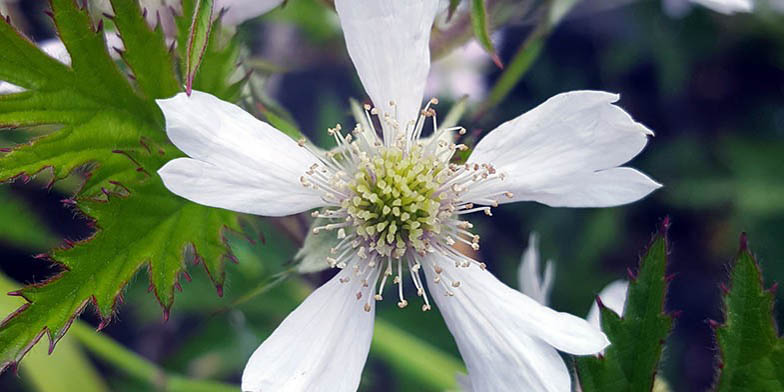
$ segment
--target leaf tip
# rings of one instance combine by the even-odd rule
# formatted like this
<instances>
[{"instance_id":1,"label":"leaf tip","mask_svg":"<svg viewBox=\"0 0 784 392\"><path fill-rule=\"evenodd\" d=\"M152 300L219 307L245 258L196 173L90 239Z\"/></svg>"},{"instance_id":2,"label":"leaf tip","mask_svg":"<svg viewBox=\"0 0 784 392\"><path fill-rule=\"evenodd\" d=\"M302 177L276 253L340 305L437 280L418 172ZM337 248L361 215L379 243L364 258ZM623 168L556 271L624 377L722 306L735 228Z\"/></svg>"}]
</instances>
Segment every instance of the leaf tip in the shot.
<instances>
[{"instance_id":1,"label":"leaf tip","mask_svg":"<svg viewBox=\"0 0 784 392\"><path fill-rule=\"evenodd\" d=\"M109 324L110 323L110 319L108 318L101 318L101 320L99 324L96 328L96 332L99 332L106 328Z\"/></svg>"},{"instance_id":2,"label":"leaf tip","mask_svg":"<svg viewBox=\"0 0 784 392\"><path fill-rule=\"evenodd\" d=\"M666 215L662 220L659 231L660 234L665 235L667 234L670 228L671 224L671 219L669 215Z\"/></svg>"},{"instance_id":3,"label":"leaf tip","mask_svg":"<svg viewBox=\"0 0 784 392\"><path fill-rule=\"evenodd\" d=\"M217 295L222 298L224 293L223 286L222 284L218 284L216 285Z\"/></svg>"},{"instance_id":4,"label":"leaf tip","mask_svg":"<svg viewBox=\"0 0 784 392\"><path fill-rule=\"evenodd\" d=\"M598 295L596 295L595 298L596 303L599 308L602 309L606 308L606 307L603 303L600 296Z\"/></svg>"},{"instance_id":5,"label":"leaf tip","mask_svg":"<svg viewBox=\"0 0 784 392\"><path fill-rule=\"evenodd\" d=\"M498 68L502 70L504 69L504 65L502 61L498 55L496 54L498 53L492 53L491 56L491 58L494 63Z\"/></svg>"},{"instance_id":6,"label":"leaf tip","mask_svg":"<svg viewBox=\"0 0 784 392\"><path fill-rule=\"evenodd\" d=\"M746 232L742 232L739 237L739 250L742 252L748 251L748 241L747 234Z\"/></svg>"},{"instance_id":7,"label":"leaf tip","mask_svg":"<svg viewBox=\"0 0 784 392\"><path fill-rule=\"evenodd\" d=\"M627 278L632 282L636 281L637 277L636 273L629 267L627 267L626 270L627 274Z\"/></svg>"}]
</instances>

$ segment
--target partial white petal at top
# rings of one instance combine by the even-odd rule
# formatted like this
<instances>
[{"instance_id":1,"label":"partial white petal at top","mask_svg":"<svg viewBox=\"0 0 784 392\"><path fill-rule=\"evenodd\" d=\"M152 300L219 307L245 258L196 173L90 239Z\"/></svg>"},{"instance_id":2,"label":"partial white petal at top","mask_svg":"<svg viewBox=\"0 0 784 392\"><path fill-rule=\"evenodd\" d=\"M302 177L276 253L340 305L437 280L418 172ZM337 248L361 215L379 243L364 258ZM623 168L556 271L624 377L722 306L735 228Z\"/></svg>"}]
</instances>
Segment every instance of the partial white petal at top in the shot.
<instances>
[{"instance_id":1,"label":"partial white petal at top","mask_svg":"<svg viewBox=\"0 0 784 392\"><path fill-rule=\"evenodd\" d=\"M356 278L351 268L347 268L315 291L296 309L292 312L252 355L243 373L241 387L244 392L296 392L301 391L324 392L352 392L357 390L372 338L374 319L374 301L368 289L359 301L355 295L362 287L361 280ZM369 313L362 308L368 298L371 308ZM349 282L341 283L340 278L352 277Z\"/></svg>"},{"instance_id":2,"label":"partial white petal at top","mask_svg":"<svg viewBox=\"0 0 784 392\"><path fill-rule=\"evenodd\" d=\"M690 0L694 3L700 4L717 12L728 14L732 14L738 12L751 12L753 9L753 2L750 0Z\"/></svg>"},{"instance_id":3,"label":"partial white petal at top","mask_svg":"<svg viewBox=\"0 0 784 392\"><path fill-rule=\"evenodd\" d=\"M432 268L425 268L429 290L456 341L468 371L473 391L570 391L569 372L555 349L580 355L597 353L609 343L603 333L594 328L584 320L568 314L557 312L540 304L497 280L492 274L477 267L455 267L452 261L439 262L436 256L430 256L428 262L437 264L444 271L440 274L442 283L435 283L436 274ZM445 296L444 284L453 292L454 296ZM459 287L453 288L451 281L460 281Z\"/></svg>"},{"instance_id":4,"label":"partial white petal at top","mask_svg":"<svg viewBox=\"0 0 784 392\"><path fill-rule=\"evenodd\" d=\"M216 12L222 9L227 10L221 21L228 25L237 25L245 21L261 15L271 10L281 4L284 0L216 0L215 7Z\"/></svg>"},{"instance_id":5,"label":"partial white petal at top","mask_svg":"<svg viewBox=\"0 0 784 392\"><path fill-rule=\"evenodd\" d=\"M431 28L438 8L438 0L336 0L335 4L344 34L348 51L366 91L377 108L381 111L395 115L394 111L390 112L389 102L393 101L397 106L397 119L402 130L407 122L416 120L422 102L423 94L430 65L429 41Z\"/></svg>"},{"instance_id":6,"label":"partial white petal at top","mask_svg":"<svg viewBox=\"0 0 784 392\"><path fill-rule=\"evenodd\" d=\"M325 205L318 192L304 186L298 181L317 159L289 137L266 123L262 122L240 108L206 93L195 91L190 97L181 93L172 98L157 101L165 116L167 134L174 144L193 159L177 159L166 164L159 172L166 186L173 192L197 203L242 212L268 216L285 216Z\"/></svg>"},{"instance_id":7,"label":"partial white petal at top","mask_svg":"<svg viewBox=\"0 0 784 392\"><path fill-rule=\"evenodd\" d=\"M624 280L616 280L605 286L598 295L602 302L602 304L620 316L623 316L629 283ZM601 328L599 307L595 301L586 318L586 320L597 328Z\"/></svg>"},{"instance_id":8,"label":"partial white petal at top","mask_svg":"<svg viewBox=\"0 0 784 392\"><path fill-rule=\"evenodd\" d=\"M618 99L618 95L597 91L575 91L557 95L530 111L501 125L486 135L478 144L468 160L469 163L489 163L506 175L506 179L475 190L469 190L464 198L479 203L483 196L506 191L514 193L512 198L498 197L498 202L535 201L555 207L607 207L633 202L662 186L641 173L631 168L619 167L641 152L652 132L632 119L630 115L614 104Z\"/></svg>"},{"instance_id":9,"label":"partial white petal at top","mask_svg":"<svg viewBox=\"0 0 784 392\"><path fill-rule=\"evenodd\" d=\"M519 287L521 292L545 306L549 305L549 297L554 277L554 269L552 261L548 260L545 267L544 275L540 275L540 258L538 246L538 235L533 231L529 236L528 246L524 252L522 258L518 271L518 275Z\"/></svg>"}]
</instances>

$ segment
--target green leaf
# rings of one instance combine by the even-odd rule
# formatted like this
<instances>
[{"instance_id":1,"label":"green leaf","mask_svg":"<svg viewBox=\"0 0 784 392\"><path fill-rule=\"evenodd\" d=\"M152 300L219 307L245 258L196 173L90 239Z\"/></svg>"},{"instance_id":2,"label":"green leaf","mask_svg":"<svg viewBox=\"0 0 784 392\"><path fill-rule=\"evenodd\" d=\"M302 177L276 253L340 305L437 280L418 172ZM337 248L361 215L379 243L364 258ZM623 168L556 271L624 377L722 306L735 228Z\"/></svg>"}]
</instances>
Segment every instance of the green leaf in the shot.
<instances>
[{"instance_id":1,"label":"green leaf","mask_svg":"<svg viewBox=\"0 0 784 392\"><path fill-rule=\"evenodd\" d=\"M486 52L490 55L492 59L499 68L503 68L503 64L497 54L490 38L489 24L488 20L486 2L485 0L471 0L471 21L474 35Z\"/></svg>"},{"instance_id":2,"label":"green leaf","mask_svg":"<svg viewBox=\"0 0 784 392\"><path fill-rule=\"evenodd\" d=\"M195 9L192 20L187 41L186 70L186 91L189 95L192 89L194 77L205 53L208 45L212 24L213 4L213 0L196 0Z\"/></svg>"},{"instance_id":3,"label":"green leaf","mask_svg":"<svg viewBox=\"0 0 784 392\"><path fill-rule=\"evenodd\" d=\"M174 60L170 49L165 46L165 37L160 25L153 31L147 28L146 21L136 1L121 1L113 0L112 4L115 14L119 14L123 17L114 19L116 28L122 37L125 50L121 52L122 58L132 71L140 90L149 98L172 96L180 90L179 83L175 75Z\"/></svg>"},{"instance_id":4,"label":"green leaf","mask_svg":"<svg viewBox=\"0 0 784 392\"><path fill-rule=\"evenodd\" d=\"M777 391L784 390L784 339L780 338L772 315L774 307L774 296L772 291L764 289L762 276L758 264L748 247L745 234L743 234L739 251L735 260L735 265L731 273L731 287L725 296L725 323L714 330L720 350L720 373L716 390L720 392L729 391Z\"/></svg>"},{"instance_id":5,"label":"green leaf","mask_svg":"<svg viewBox=\"0 0 784 392\"><path fill-rule=\"evenodd\" d=\"M238 68L240 52L240 43L236 37L227 33L222 27L222 13L213 23L201 61L197 71L193 76L192 89L209 92L222 100L234 102L238 100L242 89L247 82L250 75L249 71L244 73ZM183 14L175 17L178 33L178 52L181 58L188 58L188 38L191 32L191 25L197 10L195 0L183 0ZM182 63L183 67L182 72L187 73L186 63Z\"/></svg>"},{"instance_id":6,"label":"green leaf","mask_svg":"<svg viewBox=\"0 0 784 392\"><path fill-rule=\"evenodd\" d=\"M83 353L75 340L71 338L66 338L61 341L57 351L49 355L45 346L39 345L32 349L26 361L20 368L20 374L23 380L33 386L35 391L42 392L63 392L77 390L87 392L101 392L109 390L87 356ZM4 295L0 295L0 313L11 313L26 302L21 298ZM13 289L17 284L4 276L0 273L0 293L5 293Z\"/></svg>"},{"instance_id":7,"label":"green leaf","mask_svg":"<svg viewBox=\"0 0 784 392\"><path fill-rule=\"evenodd\" d=\"M75 318L91 303L95 305L104 326L109 322L124 287L145 266L152 288L167 315L172 304L180 275L189 278L184 269L185 255L202 263L220 292L224 279L224 255L229 251L223 240L222 230L239 230L235 213L194 204L171 193L164 187L156 172L166 161L183 155L166 139L162 114L154 100L174 95L181 85L176 72L176 63L160 31L151 31L144 22L137 1L113 0L114 21L126 46L121 56L134 76L130 80L108 54L101 25L93 26L90 16L72 0L51 0L52 14L60 37L71 55L72 66L64 65L46 55L4 21L0 22L0 78L26 88L25 92L0 96L0 125L32 126L44 124L52 126L53 131L26 144L15 146L11 152L0 157L0 180L27 174L31 175L51 167L55 180L64 178L76 168L89 172L88 180L70 202L79 210L92 218L97 231L89 238L66 248L53 251L49 257L64 267L55 277L15 292L29 301L0 324L0 370L19 361L44 333L50 338L50 350L64 334ZM204 61L220 53L207 51Z\"/></svg>"},{"instance_id":8,"label":"green leaf","mask_svg":"<svg viewBox=\"0 0 784 392\"><path fill-rule=\"evenodd\" d=\"M664 303L669 279L665 276L668 255L667 230L670 222L666 218L659 233L655 236L646 253L642 258L637 277L630 282L623 318L600 304L602 328L612 343L600 357L578 357L576 361L579 379L583 391L589 392L594 391L610 392L619 391L648 391L652 389L662 351L662 346L672 326L672 318L663 313Z\"/></svg>"}]
</instances>

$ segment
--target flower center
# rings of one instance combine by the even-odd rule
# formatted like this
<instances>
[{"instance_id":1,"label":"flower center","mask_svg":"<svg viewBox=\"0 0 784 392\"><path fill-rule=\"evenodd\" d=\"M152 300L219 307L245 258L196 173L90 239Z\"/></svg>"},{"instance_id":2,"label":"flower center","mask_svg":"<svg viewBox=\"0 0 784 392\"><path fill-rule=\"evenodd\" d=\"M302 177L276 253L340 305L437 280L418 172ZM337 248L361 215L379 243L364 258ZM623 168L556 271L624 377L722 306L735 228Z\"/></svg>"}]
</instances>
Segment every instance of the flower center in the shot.
<instances>
[{"instance_id":1,"label":"flower center","mask_svg":"<svg viewBox=\"0 0 784 392\"><path fill-rule=\"evenodd\" d=\"M433 283L441 287L447 296L461 283L446 272L439 263L452 263L456 266L485 268L484 264L462 253L454 246L461 243L475 250L479 250L479 236L471 232L473 225L462 219L464 215L480 211L490 215L491 206L497 206L500 197L512 197L510 192L500 192L492 184L505 178L490 164L449 164L456 151L467 149L465 145L453 143L448 136L451 132L466 133L462 127L438 128L434 109L429 108L438 101L432 99L422 111L418 119L402 126L394 120L365 105L365 120L350 133L342 134L340 125L328 130L338 146L332 151L321 153L311 148L304 139L299 142L301 146L310 150L319 160L300 179L303 186L319 191L328 207L311 214L326 224L315 224L311 232L318 234L323 231L336 232L337 241L325 257L331 267L350 268L354 272L341 278L342 283L356 278L363 283L356 295L358 300L365 299L364 310L371 311L370 299L382 300L382 293L389 276L397 287L400 308L408 305L403 293L403 271L407 269L418 294L424 300L422 311L431 309L421 271L426 270L434 275ZM432 119L434 134L428 138L420 138L426 119ZM370 115L376 115L384 126L380 138Z\"/></svg>"},{"instance_id":2,"label":"flower center","mask_svg":"<svg viewBox=\"0 0 784 392\"><path fill-rule=\"evenodd\" d=\"M352 220L357 234L361 237L380 255L401 258L409 247L419 252L425 251L425 240L441 232L441 223L438 216L444 194L437 191L446 179L447 165L433 157L423 154L422 148L415 146L407 154L395 147L388 148L380 147L375 157L361 162L353 179L347 187L356 195L343 201L341 207L345 209Z\"/></svg>"}]
</instances>

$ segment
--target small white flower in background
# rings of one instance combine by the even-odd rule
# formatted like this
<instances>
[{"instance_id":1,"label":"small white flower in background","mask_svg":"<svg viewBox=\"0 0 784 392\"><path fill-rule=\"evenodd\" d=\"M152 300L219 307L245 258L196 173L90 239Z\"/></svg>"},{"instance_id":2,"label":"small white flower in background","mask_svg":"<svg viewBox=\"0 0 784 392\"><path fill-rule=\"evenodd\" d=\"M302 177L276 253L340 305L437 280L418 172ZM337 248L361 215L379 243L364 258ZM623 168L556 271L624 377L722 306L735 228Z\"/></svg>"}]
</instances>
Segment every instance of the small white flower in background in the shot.
<instances>
[{"instance_id":1,"label":"small white flower in background","mask_svg":"<svg viewBox=\"0 0 784 392\"><path fill-rule=\"evenodd\" d=\"M488 89L485 80L485 71L495 66L487 53L475 39L471 39L465 44L453 50L433 63L430 75L426 82L425 96L433 96L457 100L466 95L468 102L478 102L484 100ZM470 13L468 2L460 2L457 7L452 18L448 19L449 0L440 0L435 22L436 28L441 31L448 29L459 20L461 15ZM496 32L493 36L494 45L498 47L500 32Z\"/></svg>"},{"instance_id":2,"label":"small white flower in background","mask_svg":"<svg viewBox=\"0 0 784 392\"><path fill-rule=\"evenodd\" d=\"M604 306L611 310L620 316L624 314L626 298L629 285L629 282L625 280L617 280L610 283L601 290L598 296ZM601 328L601 313L598 304L595 300L586 318L590 323L598 328Z\"/></svg>"},{"instance_id":3,"label":"small white flower in background","mask_svg":"<svg viewBox=\"0 0 784 392\"><path fill-rule=\"evenodd\" d=\"M549 306L549 298L555 273L552 261L548 260L545 267L545 272L542 276L539 272L540 266L540 254L538 248L538 235L532 232L529 237L528 246L524 252L519 270L519 286L522 293L536 300L545 306ZM603 305L623 317L629 282L625 280L617 280L610 283L597 294ZM597 328L601 329L600 313L598 305L595 300L585 319Z\"/></svg>"},{"instance_id":4,"label":"small white flower in background","mask_svg":"<svg viewBox=\"0 0 784 392\"><path fill-rule=\"evenodd\" d=\"M554 265L552 261L548 260L545 265L545 269L543 274L540 273L540 255L538 247L538 235L533 231L529 236L528 246L524 252L522 258L518 271L518 279L520 291L545 306L549 305L549 297L554 277Z\"/></svg>"},{"instance_id":5,"label":"small white flower in background","mask_svg":"<svg viewBox=\"0 0 784 392\"><path fill-rule=\"evenodd\" d=\"M338 126L328 131L339 147L325 154L312 148L303 140L298 143L236 106L199 91L158 101L166 119L166 131L174 144L191 157L172 160L159 171L165 185L175 194L205 205L265 216L283 216L320 208L311 215L320 219L312 232L337 238L337 243L324 254L325 264L341 269L336 276L313 292L256 350L243 371L243 391L356 391L370 346L376 301L382 300L387 281L397 286L396 301L401 308L409 304L403 289L406 269L424 311L431 309L431 299L439 307L465 361L473 387L479 391L517 391L522 384L543 391L569 391L569 373L556 350L578 355L595 354L607 346L606 336L581 318L555 311L506 286L485 269L485 264L458 252L453 246L459 242L478 250L479 240L465 216L476 211L490 215L491 206L516 201L535 201L552 206L605 207L634 202L661 186L640 172L621 166L642 151L651 132L614 104L619 96L598 91L576 91L559 95L488 133L478 144L465 164L450 164L453 155L466 147L445 141L443 136L463 128L440 129L434 137L420 138L427 123L438 129L433 99L420 109L429 68L429 36L438 5L437 1L337 0L336 5L349 53L366 90L376 107L365 106L366 123L347 133ZM372 117L381 123L377 130Z\"/></svg>"},{"instance_id":6,"label":"small white flower in background","mask_svg":"<svg viewBox=\"0 0 784 392\"><path fill-rule=\"evenodd\" d=\"M754 8L754 4L753 0L663 0L664 9L667 14L674 17L679 17L685 15L690 9L693 4L698 4L720 13L727 14L741 13L748 12L752 12Z\"/></svg>"},{"instance_id":7,"label":"small white flower in background","mask_svg":"<svg viewBox=\"0 0 784 392\"><path fill-rule=\"evenodd\" d=\"M467 96L469 102L477 102L483 100L487 93L487 84L484 79L485 71L493 65L491 59L476 40L472 40L463 46L452 51L447 55L435 62L432 66L431 76L427 80L425 91L426 96L436 96L447 97L453 100L459 99L463 96Z\"/></svg>"},{"instance_id":8,"label":"small white flower in background","mask_svg":"<svg viewBox=\"0 0 784 392\"><path fill-rule=\"evenodd\" d=\"M257 17L269 11L283 3L283 0L214 0L214 9L215 13L223 9L225 12L222 19L222 23L226 26L236 26L247 20ZM159 18L163 29L167 36L172 37L176 35L176 29L174 26L173 12L180 12L181 0L139 0L140 6L146 10L146 20L150 26L155 26L158 22ZM110 0L94 0L93 4L100 12L111 13L112 11Z\"/></svg>"}]
</instances>

